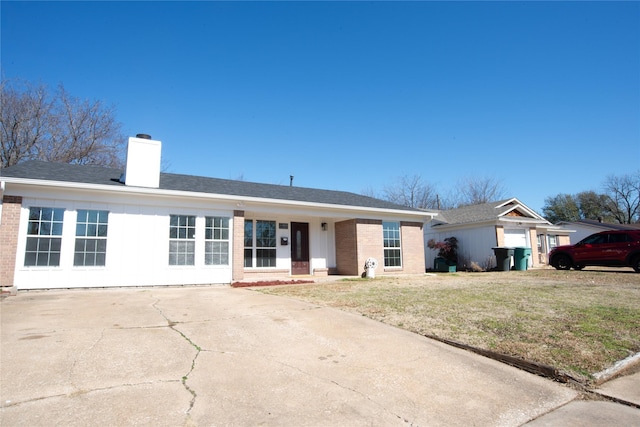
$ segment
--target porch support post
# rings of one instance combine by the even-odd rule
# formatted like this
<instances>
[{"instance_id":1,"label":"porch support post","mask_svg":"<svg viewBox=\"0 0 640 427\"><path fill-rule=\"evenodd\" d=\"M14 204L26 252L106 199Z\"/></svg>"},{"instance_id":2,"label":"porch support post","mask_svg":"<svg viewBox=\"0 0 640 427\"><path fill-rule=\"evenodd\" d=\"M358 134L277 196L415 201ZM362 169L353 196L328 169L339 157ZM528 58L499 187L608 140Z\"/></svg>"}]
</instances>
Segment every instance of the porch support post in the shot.
<instances>
[{"instance_id":1,"label":"porch support post","mask_svg":"<svg viewBox=\"0 0 640 427\"><path fill-rule=\"evenodd\" d=\"M232 281L238 281L244 279L244 232L245 212L241 210L234 210L233 227L233 245L232 268Z\"/></svg>"}]
</instances>

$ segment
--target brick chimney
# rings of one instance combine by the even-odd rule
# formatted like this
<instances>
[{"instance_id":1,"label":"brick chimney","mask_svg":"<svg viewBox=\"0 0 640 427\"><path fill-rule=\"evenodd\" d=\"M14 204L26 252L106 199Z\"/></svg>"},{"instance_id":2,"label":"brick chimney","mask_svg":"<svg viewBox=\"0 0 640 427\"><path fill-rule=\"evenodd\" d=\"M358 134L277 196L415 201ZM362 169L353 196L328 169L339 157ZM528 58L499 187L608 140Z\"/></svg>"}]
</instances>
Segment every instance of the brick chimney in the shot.
<instances>
[{"instance_id":1,"label":"brick chimney","mask_svg":"<svg viewBox=\"0 0 640 427\"><path fill-rule=\"evenodd\" d=\"M143 134L139 134L134 137L129 137L125 173L121 180L125 185L152 188L159 188L161 161L161 141L152 140L150 135Z\"/></svg>"}]
</instances>

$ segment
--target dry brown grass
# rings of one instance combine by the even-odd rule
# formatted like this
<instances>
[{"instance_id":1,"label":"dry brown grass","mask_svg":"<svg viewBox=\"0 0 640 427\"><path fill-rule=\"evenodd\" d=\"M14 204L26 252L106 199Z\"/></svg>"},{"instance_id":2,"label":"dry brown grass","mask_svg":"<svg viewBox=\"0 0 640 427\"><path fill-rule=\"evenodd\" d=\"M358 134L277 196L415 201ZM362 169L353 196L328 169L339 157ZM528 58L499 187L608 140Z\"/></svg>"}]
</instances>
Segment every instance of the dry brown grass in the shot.
<instances>
[{"instance_id":1,"label":"dry brown grass","mask_svg":"<svg viewBox=\"0 0 640 427\"><path fill-rule=\"evenodd\" d=\"M355 279L321 283L264 288L262 292L293 297L362 314L373 319L421 334L433 336L555 367L573 377L585 380L616 362L640 351L640 275L629 269L593 269L579 271L559 271L548 269L521 271L481 273L457 273L417 276L379 277L375 279Z\"/></svg>"}]
</instances>

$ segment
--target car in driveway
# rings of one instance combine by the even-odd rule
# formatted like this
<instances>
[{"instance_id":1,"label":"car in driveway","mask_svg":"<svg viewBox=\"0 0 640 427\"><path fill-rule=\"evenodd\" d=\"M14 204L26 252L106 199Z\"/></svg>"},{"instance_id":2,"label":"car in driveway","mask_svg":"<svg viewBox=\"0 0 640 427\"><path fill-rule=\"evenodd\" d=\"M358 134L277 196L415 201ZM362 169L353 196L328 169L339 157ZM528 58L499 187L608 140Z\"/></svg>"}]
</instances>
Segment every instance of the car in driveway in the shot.
<instances>
[{"instance_id":1,"label":"car in driveway","mask_svg":"<svg viewBox=\"0 0 640 427\"><path fill-rule=\"evenodd\" d=\"M557 246L549 252L549 263L557 269L562 270L574 269L579 270L587 266L603 266L616 267L625 266L632 267L636 272L640 272L640 230L627 230L623 231L605 231L590 235L574 245Z\"/></svg>"}]
</instances>

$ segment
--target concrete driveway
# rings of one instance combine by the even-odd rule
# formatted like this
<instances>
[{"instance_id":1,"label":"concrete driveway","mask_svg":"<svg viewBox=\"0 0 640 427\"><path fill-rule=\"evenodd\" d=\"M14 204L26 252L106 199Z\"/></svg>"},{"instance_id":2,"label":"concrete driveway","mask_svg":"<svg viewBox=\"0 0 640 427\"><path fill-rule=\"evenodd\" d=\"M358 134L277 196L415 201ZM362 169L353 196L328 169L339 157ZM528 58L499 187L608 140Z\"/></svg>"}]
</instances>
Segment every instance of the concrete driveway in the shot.
<instances>
[{"instance_id":1,"label":"concrete driveway","mask_svg":"<svg viewBox=\"0 0 640 427\"><path fill-rule=\"evenodd\" d=\"M359 316L282 297L264 295L256 291L223 287L157 288L31 291L6 298L0 304L1 315L0 422L1 426L113 426L138 425L161 426L254 426L259 425L314 426L379 426L400 425L423 426L518 426L535 419L535 425L560 425L555 418L585 417L584 403L596 414L615 413L618 421L628 425L640 423L639 409L608 402L574 401L579 395L575 390L488 359Z\"/></svg>"}]
</instances>

